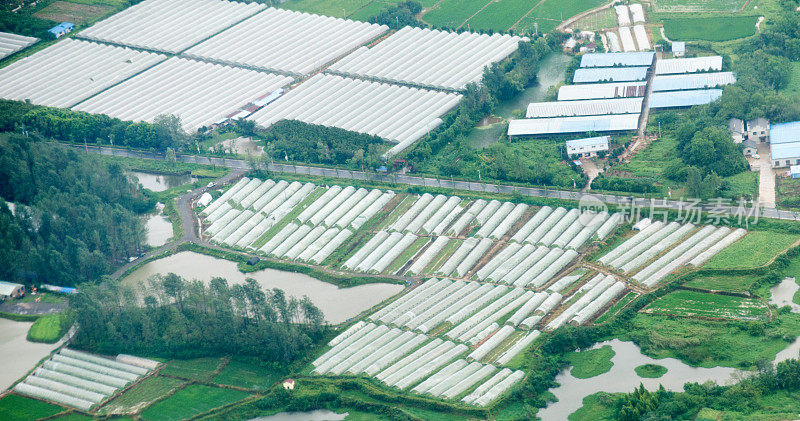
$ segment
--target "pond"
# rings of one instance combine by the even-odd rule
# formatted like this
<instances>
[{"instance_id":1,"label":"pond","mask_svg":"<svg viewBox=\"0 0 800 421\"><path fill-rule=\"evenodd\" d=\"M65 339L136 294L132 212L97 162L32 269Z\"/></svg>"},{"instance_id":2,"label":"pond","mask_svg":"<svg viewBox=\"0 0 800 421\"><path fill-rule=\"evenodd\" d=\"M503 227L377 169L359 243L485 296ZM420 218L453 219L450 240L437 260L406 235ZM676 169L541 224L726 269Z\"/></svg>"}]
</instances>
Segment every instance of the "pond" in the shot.
<instances>
[{"instance_id":1,"label":"pond","mask_svg":"<svg viewBox=\"0 0 800 421\"><path fill-rule=\"evenodd\" d=\"M771 296L769 303L775 305L779 308L786 306L790 306L792 313L800 313L800 306L793 301L794 296L800 287L797 283L794 277L787 277L780 283L770 288Z\"/></svg>"},{"instance_id":2,"label":"pond","mask_svg":"<svg viewBox=\"0 0 800 421\"><path fill-rule=\"evenodd\" d=\"M307 275L291 272L269 269L245 274L239 271L236 263L197 253L185 251L147 263L130 274L123 280L123 284L134 285L155 274L174 273L184 278L208 281L213 277L223 277L231 284L244 283L246 278L253 278L265 289L280 288L288 295L300 298L305 294L323 313L327 321L334 324L342 323L403 290L403 286L395 284L381 283L366 284L348 288L340 288L335 285L324 282Z\"/></svg>"},{"instance_id":3,"label":"pond","mask_svg":"<svg viewBox=\"0 0 800 421\"><path fill-rule=\"evenodd\" d=\"M585 397L601 391L612 393L630 393L642 383L648 390L655 390L661 385L672 391L683 391L683 385L688 382L703 383L707 381L713 381L719 384L728 384L735 381L733 375L737 370L725 367L703 368L690 366L677 359L672 358L654 359L643 354L638 346L632 342L615 339L595 344L592 349L610 345L616 353L612 360L613 366L609 372L587 379L578 379L571 375L568 369L560 373L555 380L561 385L549 391L558 398L558 402L552 403L537 414L543 420L566 420L569 415L581 407ZM657 364L665 367L668 371L661 378L644 378L637 375L634 369L642 364Z\"/></svg>"},{"instance_id":4,"label":"pond","mask_svg":"<svg viewBox=\"0 0 800 421\"><path fill-rule=\"evenodd\" d=\"M180 186L189 183L197 181L198 177L194 177L189 174L181 175L165 175L134 171L128 173L136 178L143 187L154 192L158 192L166 190L170 188Z\"/></svg>"},{"instance_id":5,"label":"pond","mask_svg":"<svg viewBox=\"0 0 800 421\"><path fill-rule=\"evenodd\" d=\"M164 216L162 212L164 204L158 203L156 207L157 208L157 212L147 215L145 218L146 239L147 245L154 247L158 247L167 243L173 236L173 229L172 224L168 218Z\"/></svg>"},{"instance_id":6,"label":"pond","mask_svg":"<svg viewBox=\"0 0 800 421\"><path fill-rule=\"evenodd\" d=\"M19 322L6 319L0 319L0 358L3 368L0 372L0 392L5 390L37 365L39 361L48 355L54 349L62 343L50 344L37 343L26 341L27 334L32 322Z\"/></svg>"},{"instance_id":7,"label":"pond","mask_svg":"<svg viewBox=\"0 0 800 421\"><path fill-rule=\"evenodd\" d=\"M483 148L495 142L500 138L505 127L505 122L512 117L516 109L524 113L529 103L543 101L550 87L554 86L563 81L567 68L573 57L559 53L551 53L540 64L540 68L537 75L538 83L528 88L514 99L500 103L495 111L495 116L500 118L485 119L478 127L472 130L468 139L469 144L477 148Z\"/></svg>"},{"instance_id":8,"label":"pond","mask_svg":"<svg viewBox=\"0 0 800 421\"><path fill-rule=\"evenodd\" d=\"M350 414L346 413L341 414L327 410L314 410L316 411L304 412L282 412L274 415L254 418L249 421L338 421L343 420Z\"/></svg>"}]
</instances>

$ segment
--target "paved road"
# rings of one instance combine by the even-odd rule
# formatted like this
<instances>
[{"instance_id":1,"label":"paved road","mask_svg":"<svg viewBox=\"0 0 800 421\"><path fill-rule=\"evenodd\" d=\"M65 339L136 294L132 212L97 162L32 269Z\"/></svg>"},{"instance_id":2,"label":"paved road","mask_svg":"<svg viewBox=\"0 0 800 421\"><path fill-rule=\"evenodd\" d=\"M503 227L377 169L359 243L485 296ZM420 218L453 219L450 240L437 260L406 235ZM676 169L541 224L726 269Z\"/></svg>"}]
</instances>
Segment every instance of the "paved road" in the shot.
<instances>
[{"instance_id":1,"label":"paved road","mask_svg":"<svg viewBox=\"0 0 800 421\"><path fill-rule=\"evenodd\" d=\"M525 187L497 184L392 174L372 173L323 167L272 163L268 169L273 172L278 172L359 180L458 190L512 194L514 193L526 196L551 198L569 200L579 200L587 195L585 193L544 188ZM752 215L757 211L760 217L800 221L800 212L785 211L772 208L748 208L740 209L736 206L718 206L711 204L694 204L687 201L660 199L637 198L605 194L591 194L589 195L606 203L629 207L684 210L693 206L707 212L724 213L728 215L737 215L737 212ZM242 171L251 169L246 160L188 155L177 155L178 162L223 166ZM91 146L87 147L72 145L77 149L108 155L147 159L164 159L164 154L115 148Z\"/></svg>"}]
</instances>

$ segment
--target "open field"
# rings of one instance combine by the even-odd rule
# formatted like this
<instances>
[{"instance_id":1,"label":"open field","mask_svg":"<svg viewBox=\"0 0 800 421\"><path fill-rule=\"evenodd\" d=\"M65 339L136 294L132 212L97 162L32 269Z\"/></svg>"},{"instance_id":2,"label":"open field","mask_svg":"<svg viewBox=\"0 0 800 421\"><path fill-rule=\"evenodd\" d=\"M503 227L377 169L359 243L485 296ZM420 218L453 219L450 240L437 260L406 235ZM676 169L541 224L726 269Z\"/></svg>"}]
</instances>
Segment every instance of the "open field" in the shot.
<instances>
[{"instance_id":1,"label":"open field","mask_svg":"<svg viewBox=\"0 0 800 421\"><path fill-rule=\"evenodd\" d=\"M653 314L672 315L694 317L703 317L715 319L746 320L761 320L769 318L770 312L766 304L758 300L725 295L683 290L677 290L657 300L644 309L643 312Z\"/></svg>"},{"instance_id":2,"label":"open field","mask_svg":"<svg viewBox=\"0 0 800 421\"><path fill-rule=\"evenodd\" d=\"M743 238L710 259L702 268L709 269L752 268L761 266L767 264L771 259L794 243L799 237L795 234L790 234L778 232L762 231L751 231Z\"/></svg>"},{"instance_id":3,"label":"open field","mask_svg":"<svg viewBox=\"0 0 800 421\"><path fill-rule=\"evenodd\" d=\"M655 11L660 12L675 12L680 13L703 12L738 12L746 2L745 0L655 0Z\"/></svg>"},{"instance_id":4,"label":"open field","mask_svg":"<svg viewBox=\"0 0 800 421\"><path fill-rule=\"evenodd\" d=\"M461 26L469 18L487 4L487 0L441 0L437 6L423 16L423 21L431 25L438 27L456 28Z\"/></svg>"},{"instance_id":5,"label":"open field","mask_svg":"<svg viewBox=\"0 0 800 421\"><path fill-rule=\"evenodd\" d=\"M276 382L280 381L284 372L276 367L262 363L256 360L250 360L233 358L213 379L213 382L218 384L236 386L251 389L262 390L267 389Z\"/></svg>"},{"instance_id":6,"label":"open field","mask_svg":"<svg viewBox=\"0 0 800 421\"><path fill-rule=\"evenodd\" d=\"M703 275L695 278L685 284L688 287L714 291L722 291L742 293L747 292L752 284L757 280L753 275Z\"/></svg>"},{"instance_id":7,"label":"open field","mask_svg":"<svg viewBox=\"0 0 800 421\"><path fill-rule=\"evenodd\" d=\"M98 412L104 414L118 414L135 413L140 411L156 400L171 392L176 388L184 384L182 380L175 379L162 376L156 375L148 378L123 393L102 407Z\"/></svg>"},{"instance_id":8,"label":"open field","mask_svg":"<svg viewBox=\"0 0 800 421\"><path fill-rule=\"evenodd\" d=\"M34 16L43 19L50 20L56 22L71 22L77 24L82 24L92 22L114 11L115 7L99 3L89 4L90 2L55 1L44 8L34 13ZM79 3L87 3L85 4L77 4Z\"/></svg>"},{"instance_id":9,"label":"open field","mask_svg":"<svg viewBox=\"0 0 800 421\"><path fill-rule=\"evenodd\" d=\"M0 419L7 421L27 421L51 416L63 411L62 407L18 395L9 395L0 399Z\"/></svg>"},{"instance_id":10,"label":"open field","mask_svg":"<svg viewBox=\"0 0 800 421\"><path fill-rule=\"evenodd\" d=\"M800 179L784 178L779 178L777 184L777 198L778 206L797 209L800 208ZM800 88L800 69L797 71L793 71L793 81L789 84L795 88L792 89ZM795 93L796 99L800 99L800 90ZM795 82L794 77L795 73L798 73L797 81Z\"/></svg>"},{"instance_id":11,"label":"open field","mask_svg":"<svg viewBox=\"0 0 800 421\"><path fill-rule=\"evenodd\" d=\"M51 314L40 317L36 320L31 327L28 334L27 339L32 342L53 343L57 342L68 330L71 324L72 318L66 314Z\"/></svg>"},{"instance_id":12,"label":"open field","mask_svg":"<svg viewBox=\"0 0 800 421\"><path fill-rule=\"evenodd\" d=\"M166 420L185 419L221 406L241 400L248 396L247 392L236 390L219 388L203 385L190 385L164 400L158 402L142 412L142 420Z\"/></svg>"},{"instance_id":13,"label":"open field","mask_svg":"<svg viewBox=\"0 0 800 421\"><path fill-rule=\"evenodd\" d=\"M607 372L612 368L613 364L611 360L615 354L611 346L607 345L600 348L571 353L567 357L568 362L573 366L570 372L574 377L584 379L594 377Z\"/></svg>"},{"instance_id":14,"label":"open field","mask_svg":"<svg viewBox=\"0 0 800 421\"><path fill-rule=\"evenodd\" d=\"M662 20L666 36L670 39L684 41L698 40L715 41L725 41L752 36L755 32L755 24L757 20L757 16L718 16L720 17L682 18L670 18Z\"/></svg>"},{"instance_id":15,"label":"open field","mask_svg":"<svg viewBox=\"0 0 800 421\"><path fill-rule=\"evenodd\" d=\"M528 12L537 2L526 0L501 0L491 2L482 10L466 22L472 30L483 29L490 29L496 31L506 31Z\"/></svg>"},{"instance_id":16,"label":"open field","mask_svg":"<svg viewBox=\"0 0 800 421\"><path fill-rule=\"evenodd\" d=\"M172 376L190 380L209 381L221 362L221 358L199 358L188 360L171 360L159 373L163 375Z\"/></svg>"}]
</instances>

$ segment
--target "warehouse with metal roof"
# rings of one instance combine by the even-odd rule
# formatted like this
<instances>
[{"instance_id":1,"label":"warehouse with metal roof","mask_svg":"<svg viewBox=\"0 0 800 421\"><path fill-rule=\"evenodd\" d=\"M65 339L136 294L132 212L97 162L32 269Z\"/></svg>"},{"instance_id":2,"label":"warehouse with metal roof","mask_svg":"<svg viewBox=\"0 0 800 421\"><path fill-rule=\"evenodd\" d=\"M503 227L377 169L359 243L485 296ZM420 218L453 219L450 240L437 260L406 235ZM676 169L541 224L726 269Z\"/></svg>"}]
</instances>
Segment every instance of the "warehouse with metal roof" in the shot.
<instances>
[{"instance_id":1,"label":"warehouse with metal roof","mask_svg":"<svg viewBox=\"0 0 800 421\"><path fill-rule=\"evenodd\" d=\"M624 82L622 83L603 83L593 84L565 85L560 87L558 93L557 101L585 100L590 99L613 98L643 97L646 91L646 82Z\"/></svg>"},{"instance_id":2,"label":"warehouse with metal roof","mask_svg":"<svg viewBox=\"0 0 800 421\"><path fill-rule=\"evenodd\" d=\"M583 116L511 120L509 123L508 136L531 136L557 134L600 132L620 132L636 130L638 126L639 114L620 114L604 116Z\"/></svg>"},{"instance_id":3,"label":"warehouse with metal roof","mask_svg":"<svg viewBox=\"0 0 800 421\"><path fill-rule=\"evenodd\" d=\"M704 57L665 59L657 60L656 65L656 75L704 72L718 71L722 70L723 60L721 56L708 56Z\"/></svg>"},{"instance_id":4,"label":"warehouse with metal roof","mask_svg":"<svg viewBox=\"0 0 800 421\"><path fill-rule=\"evenodd\" d=\"M600 115L637 113L641 111L643 98L617 98L613 99L598 99L560 102L542 102L529 104L526 115L527 118L540 118L570 116L577 116Z\"/></svg>"},{"instance_id":5,"label":"warehouse with metal roof","mask_svg":"<svg viewBox=\"0 0 800 421\"><path fill-rule=\"evenodd\" d=\"M697 73L685 74L663 75L658 75L653 78L653 92L713 88L736 83L736 76L731 72L715 72L713 73Z\"/></svg>"},{"instance_id":6,"label":"warehouse with metal roof","mask_svg":"<svg viewBox=\"0 0 800 421\"><path fill-rule=\"evenodd\" d=\"M648 66L652 65L655 55L653 52L629 52L625 53L594 53L584 54L581 58L580 67L588 68L595 67L638 66Z\"/></svg>"},{"instance_id":7,"label":"warehouse with metal roof","mask_svg":"<svg viewBox=\"0 0 800 421\"><path fill-rule=\"evenodd\" d=\"M590 83L606 81L611 82L642 81L646 79L648 67L612 67L610 68L581 68L576 70L573 79L573 83Z\"/></svg>"},{"instance_id":8,"label":"warehouse with metal roof","mask_svg":"<svg viewBox=\"0 0 800 421\"><path fill-rule=\"evenodd\" d=\"M792 122L775 124L770 125L770 155L773 167L784 167L800 164L800 121L796 122Z\"/></svg>"},{"instance_id":9,"label":"warehouse with metal roof","mask_svg":"<svg viewBox=\"0 0 800 421\"><path fill-rule=\"evenodd\" d=\"M710 103L719 98L722 94L722 89L702 89L700 90L668 91L666 92L653 92L650 96L648 104L651 108L671 108L686 107Z\"/></svg>"}]
</instances>

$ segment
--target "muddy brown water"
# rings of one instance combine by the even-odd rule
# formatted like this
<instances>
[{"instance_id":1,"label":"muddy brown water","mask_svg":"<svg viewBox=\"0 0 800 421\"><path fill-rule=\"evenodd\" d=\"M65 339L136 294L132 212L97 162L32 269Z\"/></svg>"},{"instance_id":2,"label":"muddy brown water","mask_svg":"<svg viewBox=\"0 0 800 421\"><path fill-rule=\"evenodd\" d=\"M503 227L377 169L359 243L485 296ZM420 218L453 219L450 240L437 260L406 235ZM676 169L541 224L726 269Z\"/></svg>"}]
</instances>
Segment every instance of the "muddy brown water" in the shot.
<instances>
[{"instance_id":1,"label":"muddy brown water","mask_svg":"<svg viewBox=\"0 0 800 421\"><path fill-rule=\"evenodd\" d=\"M19 322L0 318L0 361L3 361L0 365L0 393L10 387L14 382L22 377L53 350L59 346L61 342L54 344L33 343L26 340L27 334L32 322Z\"/></svg>"}]
</instances>

